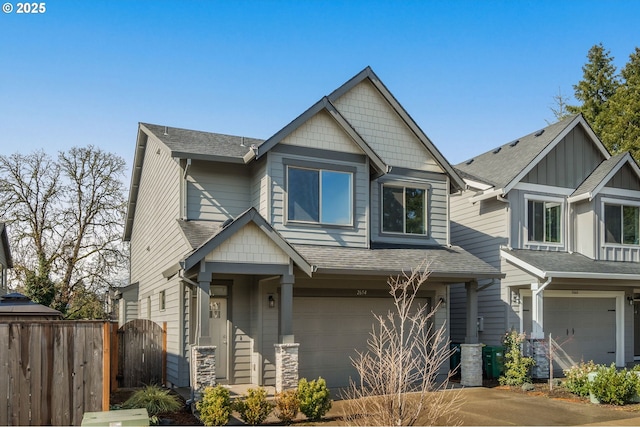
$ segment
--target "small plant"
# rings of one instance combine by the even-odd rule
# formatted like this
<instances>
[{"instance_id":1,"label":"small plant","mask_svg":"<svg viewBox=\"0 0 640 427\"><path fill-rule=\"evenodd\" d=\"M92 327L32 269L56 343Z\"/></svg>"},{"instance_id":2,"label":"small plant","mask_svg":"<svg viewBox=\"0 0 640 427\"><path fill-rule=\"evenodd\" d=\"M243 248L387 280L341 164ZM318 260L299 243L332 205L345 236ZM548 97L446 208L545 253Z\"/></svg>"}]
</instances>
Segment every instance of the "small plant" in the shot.
<instances>
[{"instance_id":1,"label":"small plant","mask_svg":"<svg viewBox=\"0 0 640 427\"><path fill-rule=\"evenodd\" d=\"M150 420L153 425L157 425L159 421L158 414L166 412L172 412L180 409L183 405L177 396L170 394L170 390L161 387L157 385L149 385L137 391L122 405L122 409L145 408L149 414Z\"/></svg>"},{"instance_id":2,"label":"small plant","mask_svg":"<svg viewBox=\"0 0 640 427\"><path fill-rule=\"evenodd\" d=\"M618 371L613 362L609 367L601 366L599 368L593 382L591 384L591 391L598 400L603 403L618 405L623 405L630 400L636 391L638 384L638 377L634 372L630 372L625 369Z\"/></svg>"},{"instance_id":3,"label":"small plant","mask_svg":"<svg viewBox=\"0 0 640 427\"><path fill-rule=\"evenodd\" d=\"M231 413L231 403L229 390L218 384L216 387L206 387L201 401L196 404L196 407L200 413L200 418L203 423L208 426L218 426L225 425L228 423Z\"/></svg>"},{"instance_id":4,"label":"small plant","mask_svg":"<svg viewBox=\"0 0 640 427\"><path fill-rule=\"evenodd\" d=\"M275 416L285 425L290 425L297 415L300 408L300 402L298 396L298 392L294 389L290 389L277 394L275 398Z\"/></svg>"},{"instance_id":5,"label":"small plant","mask_svg":"<svg viewBox=\"0 0 640 427\"><path fill-rule=\"evenodd\" d=\"M273 405L272 403L267 401L267 394L264 388L260 387L255 389L249 388L246 395L244 395L241 399L236 401L232 406L240 415L241 419L247 424L252 425L257 425L262 423L268 416L271 412Z\"/></svg>"},{"instance_id":6,"label":"small plant","mask_svg":"<svg viewBox=\"0 0 640 427\"><path fill-rule=\"evenodd\" d=\"M579 396L584 397L588 396L590 391L590 384L588 380L588 374L597 371L599 367L592 361L587 362L583 362L568 369L564 370L565 378L565 382L564 384L568 391Z\"/></svg>"},{"instance_id":7,"label":"small plant","mask_svg":"<svg viewBox=\"0 0 640 427\"><path fill-rule=\"evenodd\" d=\"M506 333L503 339L503 345L505 349L504 356L504 374L498 378L501 385L520 386L525 383L530 382L529 370L536 363L532 358L523 356L521 346L524 341L525 335L512 330Z\"/></svg>"},{"instance_id":8,"label":"small plant","mask_svg":"<svg viewBox=\"0 0 640 427\"><path fill-rule=\"evenodd\" d=\"M299 380L298 387L298 396L300 403L300 411L311 421L318 421L331 409L332 403L329 390L327 389L325 380L320 376L317 380L313 380L309 382L304 378Z\"/></svg>"}]
</instances>

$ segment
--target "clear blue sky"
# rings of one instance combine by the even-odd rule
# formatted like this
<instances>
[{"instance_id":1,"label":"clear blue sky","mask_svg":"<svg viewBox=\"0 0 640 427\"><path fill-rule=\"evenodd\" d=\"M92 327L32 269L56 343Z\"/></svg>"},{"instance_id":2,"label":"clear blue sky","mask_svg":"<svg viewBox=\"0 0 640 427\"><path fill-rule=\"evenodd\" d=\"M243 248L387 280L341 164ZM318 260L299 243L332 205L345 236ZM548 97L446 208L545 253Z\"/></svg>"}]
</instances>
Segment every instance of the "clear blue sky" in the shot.
<instances>
[{"instance_id":1,"label":"clear blue sky","mask_svg":"<svg viewBox=\"0 0 640 427\"><path fill-rule=\"evenodd\" d=\"M567 96L573 95L572 85L580 80L589 47L602 41L621 69L636 46L640 46L640 1L157 1L45 1L45 14L16 14L17 2L12 0L13 12L0 14L0 145L2 154L42 149L53 154L73 146L96 145L122 156L131 165L138 121L266 139L366 66L372 68L450 162L454 164L547 125L554 118L550 108L559 89Z\"/></svg>"}]
</instances>

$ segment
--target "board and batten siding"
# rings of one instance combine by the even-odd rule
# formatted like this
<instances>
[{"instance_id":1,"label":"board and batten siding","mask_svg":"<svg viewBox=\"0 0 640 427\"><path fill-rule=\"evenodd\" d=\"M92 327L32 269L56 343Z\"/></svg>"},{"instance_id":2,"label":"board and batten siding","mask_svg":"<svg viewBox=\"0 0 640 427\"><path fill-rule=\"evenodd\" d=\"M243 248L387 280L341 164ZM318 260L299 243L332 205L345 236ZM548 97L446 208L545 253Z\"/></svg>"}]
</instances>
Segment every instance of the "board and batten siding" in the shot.
<instances>
[{"instance_id":1,"label":"board and batten siding","mask_svg":"<svg viewBox=\"0 0 640 427\"><path fill-rule=\"evenodd\" d=\"M190 250L177 223L180 213L180 196L181 168L170 156L168 149L152 137L148 137L142 171L134 221L131 234L131 283L138 283L139 307L138 317L147 319L147 313L151 313L150 319L156 322L167 321L167 380L179 386L187 385L180 382L178 375L180 359L182 358L180 312L179 307L181 303L177 283L168 281L162 275L162 271L177 263L181 256ZM161 289L166 291L166 308L161 314L158 302Z\"/></svg>"},{"instance_id":2,"label":"board and batten siding","mask_svg":"<svg viewBox=\"0 0 640 427\"><path fill-rule=\"evenodd\" d=\"M523 178L520 182L535 184L555 186L569 188L577 188L596 168L605 158L585 133L581 126L576 126Z\"/></svg>"},{"instance_id":3,"label":"board and batten siding","mask_svg":"<svg viewBox=\"0 0 640 427\"><path fill-rule=\"evenodd\" d=\"M389 165L425 171L442 172L441 168L425 147L398 114L380 93L367 79L363 81L337 99L334 104L341 113L380 157Z\"/></svg>"},{"instance_id":4,"label":"board and batten siding","mask_svg":"<svg viewBox=\"0 0 640 427\"><path fill-rule=\"evenodd\" d=\"M251 207L251 178L249 168L231 164L196 162L189 168L187 179L187 218L191 220L209 220L223 222L230 218L235 218Z\"/></svg>"},{"instance_id":5,"label":"board and batten siding","mask_svg":"<svg viewBox=\"0 0 640 427\"><path fill-rule=\"evenodd\" d=\"M371 197L371 240L375 242L381 242L395 244L423 244L444 245L448 244L447 196L449 184L444 174L429 174L422 178L417 178L393 174L389 174L380 179L372 181L370 185ZM427 191L427 236L413 235L406 235L387 233L382 233L381 216L382 203L380 195L383 182L392 185L402 185L408 187L415 186L419 188L426 185Z\"/></svg>"},{"instance_id":6,"label":"board and batten siding","mask_svg":"<svg viewBox=\"0 0 640 427\"><path fill-rule=\"evenodd\" d=\"M496 268L500 269L501 264L500 253L500 246L509 243L507 228L508 220L508 204L493 198L472 203L468 200L476 193L472 191L466 191L459 194L455 194L450 196L451 238L452 244L459 246ZM506 291L498 279L494 284L485 288L478 293L478 315L484 318L484 330L478 333L480 341L486 344L499 345L505 330L505 307L509 301L506 296ZM466 335L466 290L463 284L450 287L452 341L463 342Z\"/></svg>"}]
</instances>

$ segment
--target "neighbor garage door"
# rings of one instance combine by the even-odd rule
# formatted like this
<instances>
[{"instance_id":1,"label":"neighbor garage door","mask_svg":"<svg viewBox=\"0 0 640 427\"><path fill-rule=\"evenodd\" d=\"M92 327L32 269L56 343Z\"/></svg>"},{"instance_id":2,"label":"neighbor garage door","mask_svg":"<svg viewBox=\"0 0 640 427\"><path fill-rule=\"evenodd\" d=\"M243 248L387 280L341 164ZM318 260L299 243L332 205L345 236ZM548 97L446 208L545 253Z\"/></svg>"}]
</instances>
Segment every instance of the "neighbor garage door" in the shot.
<instances>
[{"instance_id":1,"label":"neighbor garage door","mask_svg":"<svg viewBox=\"0 0 640 427\"><path fill-rule=\"evenodd\" d=\"M300 344L299 351L299 378L315 379L320 376L324 378L330 388L347 386L350 377L356 379L356 373L351 364L350 357L355 356L355 350L365 351L374 320L372 312L378 314L386 314L393 306L392 298L375 298L295 297L294 302L294 333L296 341ZM421 303L427 303L424 298Z\"/></svg>"},{"instance_id":2,"label":"neighbor garage door","mask_svg":"<svg viewBox=\"0 0 640 427\"><path fill-rule=\"evenodd\" d=\"M616 338L616 327L615 298L549 297L545 294L543 319L545 336L551 333L552 337L575 363L592 360L596 363L608 365L615 362ZM525 332L531 332L531 298L525 298ZM555 365L556 371L561 368Z\"/></svg>"}]
</instances>

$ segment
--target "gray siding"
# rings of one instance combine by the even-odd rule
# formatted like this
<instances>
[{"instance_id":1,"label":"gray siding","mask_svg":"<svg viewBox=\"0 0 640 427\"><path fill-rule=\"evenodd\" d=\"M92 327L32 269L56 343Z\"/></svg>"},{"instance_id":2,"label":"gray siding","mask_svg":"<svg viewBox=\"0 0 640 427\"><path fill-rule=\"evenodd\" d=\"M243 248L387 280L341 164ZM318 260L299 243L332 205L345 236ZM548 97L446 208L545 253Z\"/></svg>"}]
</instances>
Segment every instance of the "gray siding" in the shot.
<instances>
[{"instance_id":1,"label":"gray siding","mask_svg":"<svg viewBox=\"0 0 640 427\"><path fill-rule=\"evenodd\" d=\"M248 276L238 276L233 279L233 285L230 290L231 292L231 324L232 338L230 341L231 345L231 356L229 360L231 364L231 379L234 384L251 384L251 364L252 340L250 332L251 294L253 287L252 279Z\"/></svg>"},{"instance_id":2,"label":"gray siding","mask_svg":"<svg viewBox=\"0 0 640 427\"><path fill-rule=\"evenodd\" d=\"M396 244L425 244L444 245L448 244L448 228L447 209L448 183L445 175L433 173L421 173L422 178L410 177L393 174L386 175L382 178L371 182L370 186L371 196L371 240L375 242L382 242ZM427 222L428 232L427 236L385 234L381 232L381 186L387 182L400 185L420 187L426 185L428 189L427 211Z\"/></svg>"},{"instance_id":3,"label":"gray siding","mask_svg":"<svg viewBox=\"0 0 640 427\"><path fill-rule=\"evenodd\" d=\"M269 160L271 184L271 222L275 229L281 233L285 239L294 244L308 244L367 247L368 243L367 234L367 212L369 201L369 172L366 162L360 163L305 157L289 154L283 154L271 151ZM324 226L313 224L286 223L286 172L285 159L294 160L311 161L328 169L337 164L343 166L355 168L354 179L355 183L354 212L354 226Z\"/></svg>"},{"instance_id":4,"label":"gray siding","mask_svg":"<svg viewBox=\"0 0 640 427\"><path fill-rule=\"evenodd\" d=\"M179 260L189 249L176 221L180 213L180 184L181 170L178 164L170 157L165 147L150 136L145 154L136 209L136 214L131 236L131 282L139 282L139 305L143 310L137 313L139 317L146 318L148 301L152 320L160 324L164 321L168 322L167 344L168 348L167 377L170 382L180 386L184 385L178 377L179 365L182 356L180 310L181 301L176 282L165 279L161 273ZM160 290L166 290L166 309L160 313L158 299Z\"/></svg>"},{"instance_id":5,"label":"gray siding","mask_svg":"<svg viewBox=\"0 0 640 427\"><path fill-rule=\"evenodd\" d=\"M580 126L577 126L571 131L523 178L521 182L570 188L576 188L605 159Z\"/></svg>"},{"instance_id":6,"label":"gray siding","mask_svg":"<svg viewBox=\"0 0 640 427\"><path fill-rule=\"evenodd\" d=\"M594 201L584 201L572 205L574 221L572 225L574 231L572 238L573 242L572 246L576 252L580 253L592 259L596 259L596 241L597 231L596 224L597 222L594 210Z\"/></svg>"},{"instance_id":7,"label":"gray siding","mask_svg":"<svg viewBox=\"0 0 640 427\"><path fill-rule=\"evenodd\" d=\"M187 178L187 219L202 220L224 221L230 218L235 218L251 206L251 181L249 168L230 164L197 162L193 162Z\"/></svg>"},{"instance_id":8,"label":"gray siding","mask_svg":"<svg viewBox=\"0 0 640 427\"><path fill-rule=\"evenodd\" d=\"M612 178L604 187L632 190L639 191L640 189L640 181L635 173L631 169L631 167L626 163Z\"/></svg>"},{"instance_id":9,"label":"gray siding","mask_svg":"<svg viewBox=\"0 0 640 427\"><path fill-rule=\"evenodd\" d=\"M270 222L269 211L269 183L270 179L267 173L267 167L269 156L262 158L252 165L251 180L251 206L255 208L268 222Z\"/></svg>"},{"instance_id":10,"label":"gray siding","mask_svg":"<svg viewBox=\"0 0 640 427\"><path fill-rule=\"evenodd\" d=\"M468 199L474 195L474 191L466 191L461 194L455 194L450 197L451 214L451 238L452 244L460 246L498 269L501 267L500 246L509 244L507 231L508 215L508 204L493 198L480 201L473 204ZM502 294L508 294L499 280L492 285L485 288L478 293L478 315L484 319L484 330L478 333L481 342L491 345L499 345L507 327L506 319L508 300ZM466 291L464 285L455 285L450 288L452 341L463 342L466 334Z\"/></svg>"}]
</instances>

